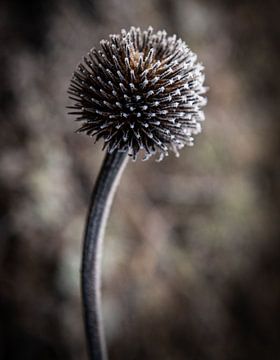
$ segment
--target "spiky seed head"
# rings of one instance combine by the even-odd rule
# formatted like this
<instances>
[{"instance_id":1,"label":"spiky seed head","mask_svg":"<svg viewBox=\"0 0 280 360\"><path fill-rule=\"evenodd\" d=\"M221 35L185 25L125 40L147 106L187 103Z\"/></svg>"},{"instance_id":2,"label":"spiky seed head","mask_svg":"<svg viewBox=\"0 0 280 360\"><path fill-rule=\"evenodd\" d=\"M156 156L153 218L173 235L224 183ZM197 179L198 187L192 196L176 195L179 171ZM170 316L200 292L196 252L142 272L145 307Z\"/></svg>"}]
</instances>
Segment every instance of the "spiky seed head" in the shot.
<instances>
[{"instance_id":1,"label":"spiky seed head","mask_svg":"<svg viewBox=\"0 0 280 360\"><path fill-rule=\"evenodd\" d=\"M78 120L83 123L77 132L84 132L97 140L104 139L104 147L110 152L117 151L126 151L135 159L139 150L143 149L146 159L158 152L160 161L171 149L178 157L178 150L186 145L193 146L193 136L201 131L201 123L204 119L203 108L206 104L203 67L197 60L197 56L188 47L185 42L175 36L169 37L164 30L154 33L151 27L144 31L133 27L128 31L122 30L120 35L110 35L108 40L101 40L99 50L92 48L74 73L69 89L70 98L75 102L70 113L76 115Z\"/></svg>"}]
</instances>

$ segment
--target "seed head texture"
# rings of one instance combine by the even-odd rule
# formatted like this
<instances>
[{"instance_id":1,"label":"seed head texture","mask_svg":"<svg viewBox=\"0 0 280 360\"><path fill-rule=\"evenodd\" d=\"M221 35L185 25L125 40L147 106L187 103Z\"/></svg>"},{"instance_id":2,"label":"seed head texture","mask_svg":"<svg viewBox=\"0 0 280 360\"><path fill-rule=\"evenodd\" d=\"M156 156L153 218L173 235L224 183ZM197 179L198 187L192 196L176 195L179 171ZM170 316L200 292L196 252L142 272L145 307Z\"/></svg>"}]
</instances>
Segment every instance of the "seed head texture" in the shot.
<instances>
[{"instance_id":1,"label":"seed head texture","mask_svg":"<svg viewBox=\"0 0 280 360\"><path fill-rule=\"evenodd\" d=\"M100 45L100 50L93 48L78 66L73 75L69 89L70 99L74 101L70 114L75 115L82 124L78 131L94 137L96 141L102 138L107 152L124 151L136 159L139 150L143 151L145 160L157 153L161 161L171 149L178 156L178 151L186 145L193 146L193 136L201 132L201 123L204 119L203 107L207 104L205 92L203 66L197 60L197 55L190 50L185 42L175 36L169 37L164 30L155 33L151 27L144 31L133 27L128 31L122 30L120 35L110 35L108 40L101 40Z\"/></svg>"}]
</instances>

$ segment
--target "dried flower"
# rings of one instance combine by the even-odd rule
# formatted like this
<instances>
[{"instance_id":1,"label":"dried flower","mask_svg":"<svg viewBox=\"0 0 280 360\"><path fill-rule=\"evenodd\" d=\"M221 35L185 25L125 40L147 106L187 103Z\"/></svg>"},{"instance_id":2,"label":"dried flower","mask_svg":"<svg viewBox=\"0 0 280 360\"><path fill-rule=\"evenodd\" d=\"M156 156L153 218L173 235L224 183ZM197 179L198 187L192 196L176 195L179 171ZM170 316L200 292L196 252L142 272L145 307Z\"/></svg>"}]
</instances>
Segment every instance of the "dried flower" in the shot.
<instances>
[{"instance_id":1,"label":"dried flower","mask_svg":"<svg viewBox=\"0 0 280 360\"><path fill-rule=\"evenodd\" d=\"M116 150L125 151L135 159L140 149L144 149L145 159L158 152L160 161L171 149L178 156L178 150L185 145L193 146L193 136L202 131L200 122L204 120L203 107L206 103L204 81L203 66L197 62L197 57L181 39L177 39L176 36L168 37L165 31L154 33L151 27L144 31L133 27L128 31L122 30L120 35L110 35L109 40L100 41L101 50L92 49L77 68L73 76L69 90L70 98L75 101L71 114L78 115L77 120L84 122L77 132L84 132L98 140L103 138L105 147L110 153Z\"/></svg>"}]
</instances>

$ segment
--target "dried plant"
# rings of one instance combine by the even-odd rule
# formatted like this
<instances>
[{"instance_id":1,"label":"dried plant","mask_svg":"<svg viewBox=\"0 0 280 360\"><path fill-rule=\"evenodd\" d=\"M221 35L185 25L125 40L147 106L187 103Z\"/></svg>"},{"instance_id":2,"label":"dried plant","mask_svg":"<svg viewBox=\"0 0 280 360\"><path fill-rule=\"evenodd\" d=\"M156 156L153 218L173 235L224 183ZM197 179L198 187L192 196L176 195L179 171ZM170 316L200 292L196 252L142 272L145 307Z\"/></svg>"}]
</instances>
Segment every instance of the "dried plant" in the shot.
<instances>
[{"instance_id":1,"label":"dried plant","mask_svg":"<svg viewBox=\"0 0 280 360\"><path fill-rule=\"evenodd\" d=\"M127 32L123 29L120 35L110 35L109 40L100 41L101 50L92 49L75 71L69 89L70 98L75 102L70 113L77 116L77 120L83 122L77 132L84 132L97 140L102 139L107 153L92 195L85 235L82 266L82 289L85 325L90 358L95 360L107 358L101 316L101 297L100 293L101 279L101 257L103 233L113 195L121 174L129 155L135 160L141 150L144 154L144 161L156 153L159 155L158 160L162 160L171 149L178 157L180 149L186 145L193 146L193 136L201 132L201 123L204 119L203 107L206 103L204 81L203 66L197 62L197 57L182 40L174 36L168 37L165 31L154 33L151 27L144 31L133 27Z\"/></svg>"}]
</instances>

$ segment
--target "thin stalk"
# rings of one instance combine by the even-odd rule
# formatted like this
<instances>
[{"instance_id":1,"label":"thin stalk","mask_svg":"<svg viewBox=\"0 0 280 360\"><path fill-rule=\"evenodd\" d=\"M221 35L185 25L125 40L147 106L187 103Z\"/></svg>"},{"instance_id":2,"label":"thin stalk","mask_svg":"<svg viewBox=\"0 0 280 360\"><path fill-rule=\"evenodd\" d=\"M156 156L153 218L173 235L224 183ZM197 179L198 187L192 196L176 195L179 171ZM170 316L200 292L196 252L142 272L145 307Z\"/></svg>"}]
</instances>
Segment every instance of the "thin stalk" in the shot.
<instances>
[{"instance_id":1,"label":"thin stalk","mask_svg":"<svg viewBox=\"0 0 280 360\"><path fill-rule=\"evenodd\" d=\"M128 159L127 153L115 151L111 154L107 152L97 180L93 190L88 215L86 227L83 247L82 270L81 274L82 294L85 329L89 356L90 360L103 360L107 359L105 340L102 317L101 298L101 275L103 239L106 223L114 194L123 170Z\"/></svg>"}]
</instances>

